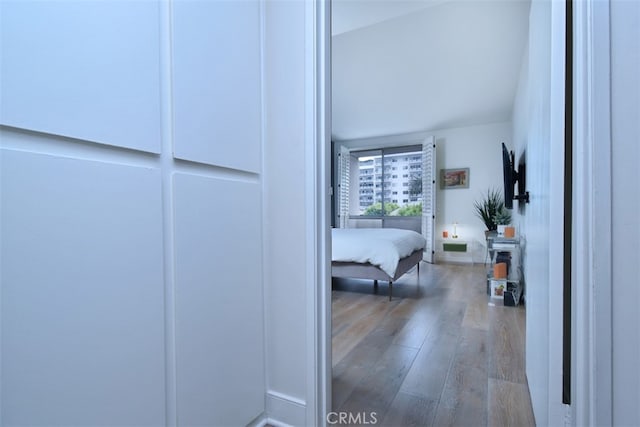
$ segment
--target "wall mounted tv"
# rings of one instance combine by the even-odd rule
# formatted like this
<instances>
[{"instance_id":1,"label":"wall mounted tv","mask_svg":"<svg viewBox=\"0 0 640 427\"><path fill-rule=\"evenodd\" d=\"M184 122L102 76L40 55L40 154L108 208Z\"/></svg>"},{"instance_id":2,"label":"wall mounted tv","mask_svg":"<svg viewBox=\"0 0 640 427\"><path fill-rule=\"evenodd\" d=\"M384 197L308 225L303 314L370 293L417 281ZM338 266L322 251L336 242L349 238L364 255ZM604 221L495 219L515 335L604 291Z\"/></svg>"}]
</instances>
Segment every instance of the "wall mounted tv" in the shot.
<instances>
[{"instance_id":1,"label":"wall mounted tv","mask_svg":"<svg viewBox=\"0 0 640 427\"><path fill-rule=\"evenodd\" d=\"M513 151L509 152L503 142L502 145L503 168L504 190L504 204L507 209L513 209L513 200L522 201L529 204L529 194L526 190L526 168L524 162L519 165L520 170L516 172L514 164L515 157ZM518 185L518 194L514 195L514 189L516 182Z\"/></svg>"}]
</instances>

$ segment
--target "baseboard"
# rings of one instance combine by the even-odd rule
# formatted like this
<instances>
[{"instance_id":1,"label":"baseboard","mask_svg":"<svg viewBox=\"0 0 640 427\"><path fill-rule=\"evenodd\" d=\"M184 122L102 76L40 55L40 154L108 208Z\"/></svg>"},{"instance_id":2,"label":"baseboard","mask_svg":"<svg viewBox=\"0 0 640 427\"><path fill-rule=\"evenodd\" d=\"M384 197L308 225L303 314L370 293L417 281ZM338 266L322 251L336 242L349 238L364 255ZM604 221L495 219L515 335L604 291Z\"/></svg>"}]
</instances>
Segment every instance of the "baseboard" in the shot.
<instances>
[{"instance_id":1,"label":"baseboard","mask_svg":"<svg viewBox=\"0 0 640 427\"><path fill-rule=\"evenodd\" d=\"M269 424L268 419L265 413L263 412L262 414L257 417L252 421L245 426L247 427L264 427Z\"/></svg>"},{"instance_id":2,"label":"baseboard","mask_svg":"<svg viewBox=\"0 0 640 427\"><path fill-rule=\"evenodd\" d=\"M247 427L267 427L265 426L272 427L293 427L295 426L288 425L269 417L263 414L252 422L247 425Z\"/></svg>"},{"instance_id":3,"label":"baseboard","mask_svg":"<svg viewBox=\"0 0 640 427\"><path fill-rule=\"evenodd\" d=\"M273 391L266 393L266 410L246 426L249 427L263 427L267 426L274 427L293 427L306 425L306 406L305 401Z\"/></svg>"},{"instance_id":4,"label":"baseboard","mask_svg":"<svg viewBox=\"0 0 640 427\"><path fill-rule=\"evenodd\" d=\"M299 399L280 393L273 391L268 391L266 398L266 416L265 423L277 427L281 427L302 426L307 424L306 419L306 403Z\"/></svg>"}]
</instances>

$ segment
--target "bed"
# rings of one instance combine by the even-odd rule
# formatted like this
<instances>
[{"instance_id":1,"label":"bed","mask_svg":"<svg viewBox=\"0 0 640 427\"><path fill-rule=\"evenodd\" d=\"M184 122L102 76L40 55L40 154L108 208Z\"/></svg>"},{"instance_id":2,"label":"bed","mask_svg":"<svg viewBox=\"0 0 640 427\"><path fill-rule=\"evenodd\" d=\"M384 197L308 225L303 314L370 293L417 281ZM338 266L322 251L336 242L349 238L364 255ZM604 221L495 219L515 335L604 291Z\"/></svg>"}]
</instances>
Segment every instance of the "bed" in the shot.
<instances>
[{"instance_id":1,"label":"bed","mask_svg":"<svg viewBox=\"0 0 640 427\"><path fill-rule=\"evenodd\" d=\"M390 228L333 228L332 233L332 277L370 279L374 281L374 287L377 286L378 280L389 281L389 300L392 300L392 286L394 282L412 268L417 265L419 275L419 263L422 259L426 242L422 235L414 231Z\"/></svg>"}]
</instances>

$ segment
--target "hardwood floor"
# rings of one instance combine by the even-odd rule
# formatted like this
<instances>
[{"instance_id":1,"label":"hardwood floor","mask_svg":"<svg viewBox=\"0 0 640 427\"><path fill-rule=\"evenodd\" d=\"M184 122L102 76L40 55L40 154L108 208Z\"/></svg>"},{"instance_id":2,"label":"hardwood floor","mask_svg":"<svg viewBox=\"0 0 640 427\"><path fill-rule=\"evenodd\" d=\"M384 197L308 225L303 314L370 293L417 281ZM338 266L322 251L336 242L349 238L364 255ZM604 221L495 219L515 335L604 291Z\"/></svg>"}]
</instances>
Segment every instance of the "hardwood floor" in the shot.
<instances>
[{"instance_id":1,"label":"hardwood floor","mask_svg":"<svg viewBox=\"0 0 640 427\"><path fill-rule=\"evenodd\" d=\"M524 368L525 307L504 307L501 302L493 306L486 292L485 268L481 265L433 265L422 263L418 279L415 268L393 284L393 301L388 301L388 285L382 281L375 291L372 281L352 279L334 279L332 296L333 392L333 411L353 413L352 421L372 425L372 411L378 426L535 426Z\"/></svg>"}]
</instances>

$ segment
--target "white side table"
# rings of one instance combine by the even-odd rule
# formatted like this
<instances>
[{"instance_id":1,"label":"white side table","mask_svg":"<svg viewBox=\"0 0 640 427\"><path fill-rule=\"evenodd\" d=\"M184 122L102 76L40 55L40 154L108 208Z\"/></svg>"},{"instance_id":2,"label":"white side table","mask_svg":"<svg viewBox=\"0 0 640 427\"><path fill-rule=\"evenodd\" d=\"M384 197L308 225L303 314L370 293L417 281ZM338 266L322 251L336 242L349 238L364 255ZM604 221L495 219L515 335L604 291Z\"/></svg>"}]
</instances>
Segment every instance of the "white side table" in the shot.
<instances>
[{"instance_id":1,"label":"white side table","mask_svg":"<svg viewBox=\"0 0 640 427\"><path fill-rule=\"evenodd\" d=\"M449 261L468 262L474 265L473 252L471 242L457 238L438 239L438 246L442 251L443 257L446 256L445 261Z\"/></svg>"}]
</instances>

